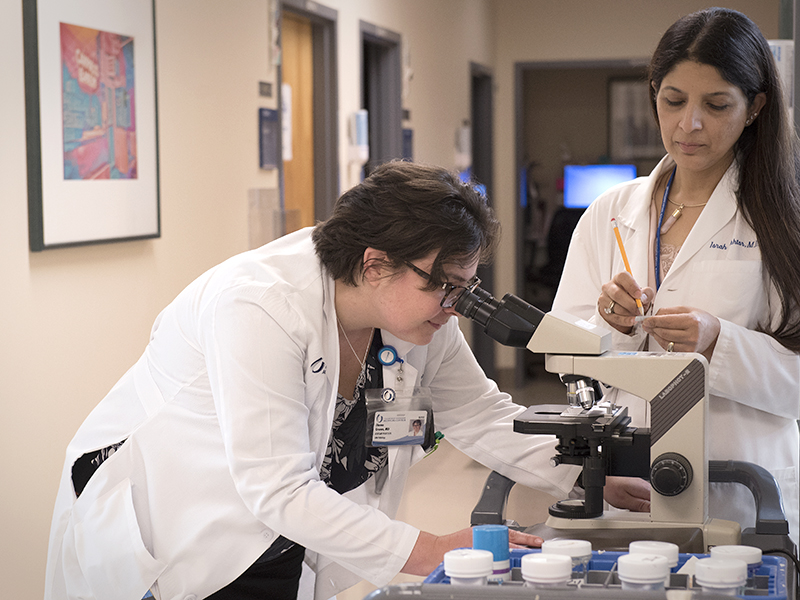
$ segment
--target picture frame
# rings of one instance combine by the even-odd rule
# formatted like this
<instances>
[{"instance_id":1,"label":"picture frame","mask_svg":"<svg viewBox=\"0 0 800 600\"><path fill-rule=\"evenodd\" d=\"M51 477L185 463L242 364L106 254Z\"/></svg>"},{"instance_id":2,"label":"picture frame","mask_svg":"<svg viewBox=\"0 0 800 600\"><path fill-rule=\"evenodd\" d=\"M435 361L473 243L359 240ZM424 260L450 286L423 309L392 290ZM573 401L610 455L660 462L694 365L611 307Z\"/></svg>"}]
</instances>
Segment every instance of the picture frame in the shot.
<instances>
[{"instance_id":1,"label":"picture frame","mask_svg":"<svg viewBox=\"0 0 800 600\"><path fill-rule=\"evenodd\" d=\"M155 0L22 0L28 184L29 239L30 251L82 245L160 237L160 210L155 27Z\"/></svg>"},{"instance_id":2,"label":"picture frame","mask_svg":"<svg viewBox=\"0 0 800 600\"><path fill-rule=\"evenodd\" d=\"M639 78L613 78L609 80L608 89L609 156L613 162L628 162L640 159L660 159L666 152L662 142L659 128L652 114L647 80Z\"/></svg>"}]
</instances>

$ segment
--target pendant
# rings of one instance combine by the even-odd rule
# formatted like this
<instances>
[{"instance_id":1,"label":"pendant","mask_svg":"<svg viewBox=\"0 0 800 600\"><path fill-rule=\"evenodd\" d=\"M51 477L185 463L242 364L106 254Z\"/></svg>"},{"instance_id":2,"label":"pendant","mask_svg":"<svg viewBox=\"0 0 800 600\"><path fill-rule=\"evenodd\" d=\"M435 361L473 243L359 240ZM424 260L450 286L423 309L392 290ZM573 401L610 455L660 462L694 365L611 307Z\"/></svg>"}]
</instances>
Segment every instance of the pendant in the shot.
<instances>
[{"instance_id":1,"label":"pendant","mask_svg":"<svg viewBox=\"0 0 800 600\"><path fill-rule=\"evenodd\" d=\"M682 214L683 204L680 204L678 207L664 222L659 232L663 235L667 233L672 226Z\"/></svg>"}]
</instances>

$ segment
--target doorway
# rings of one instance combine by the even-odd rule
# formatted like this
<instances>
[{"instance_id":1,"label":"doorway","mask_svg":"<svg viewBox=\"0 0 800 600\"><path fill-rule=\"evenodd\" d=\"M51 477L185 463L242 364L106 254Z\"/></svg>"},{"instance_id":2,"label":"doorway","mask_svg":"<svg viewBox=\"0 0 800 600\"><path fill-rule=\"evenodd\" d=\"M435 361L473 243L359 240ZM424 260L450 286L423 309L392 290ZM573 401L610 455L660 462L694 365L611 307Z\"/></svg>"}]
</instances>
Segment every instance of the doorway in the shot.
<instances>
[{"instance_id":1,"label":"doorway","mask_svg":"<svg viewBox=\"0 0 800 600\"><path fill-rule=\"evenodd\" d=\"M610 161L608 138L608 90L611 79L645 79L647 59L643 60L539 62L515 63L515 153L517 201L515 218L516 294L545 312L550 309L563 265L563 261L575 222L564 228L562 221L552 219L559 207L563 206L559 184L563 185L563 168L566 163L583 164ZM514 372L515 387L522 388L527 380L542 376L544 357L520 349L516 355ZM660 157L634 161L640 174L649 173ZM561 257L558 265L551 264L550 259L556 249Z\"/></svg>"},{"instance_id":2,"label":"doorway","mask_svg":"<svg viewBox=\"0 0 800 600\"><path fill-rule=\"evenodd\" d=\"M398 33L361 21L360 26L362 45L362 107L368 111L368 127L369 157L364 169L364 176L368 176L375 167L383 163L403 156L402 117L401 42L401 37Z\"/></svg>"},{"instance_id":3,"label":"doorway","mask_svg":"<svg viewBox=\"0 0 800 600\"><path fill-rule=\"evenodd\" d=\"M337 124L338 102L336 39L337 11L316 3L310 12L304 0L281 0L281 63L278 68L278 79L281 83L279 97L279 111L283 117L288 114L291 121L284 129L291 132L291 140L282 140L283 147L290 149L289 156L283 159L279 173L282 203L287 215L286 233L298 228L312 225L328 217L339 194L338 128Z\"/></svg>"}]
</instances>

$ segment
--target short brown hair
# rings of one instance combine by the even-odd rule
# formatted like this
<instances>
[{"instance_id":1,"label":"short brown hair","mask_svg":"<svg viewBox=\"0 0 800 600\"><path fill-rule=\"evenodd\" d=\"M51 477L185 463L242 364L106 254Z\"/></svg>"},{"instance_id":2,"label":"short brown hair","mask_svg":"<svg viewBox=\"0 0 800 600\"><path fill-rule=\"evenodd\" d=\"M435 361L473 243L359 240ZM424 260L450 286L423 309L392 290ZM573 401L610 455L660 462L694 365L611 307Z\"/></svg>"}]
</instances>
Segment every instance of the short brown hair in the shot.
<instances>
[{"instance_id":1,"label":"short brown hair","mask_svg":"<svg viewBox=\"0 0 800 600\"><path fill-rule=\"evenodd\" d=\"M431 287L441 285L446 279L443 268L445 264L467 265L478 256L483 263L489 260L498 242L499 224L486 200L472 184L463 182L453 173L440 167L405 161L391 161L376 168L369 177L343 194L336 203L331 217L316 226L312 236L317 254L332 277L355 286L363 273L363 252L369 247L386 252L391 268L400 268L407 261L413 261L440 251L431 268Z\"/></svg>"}]
</instances>

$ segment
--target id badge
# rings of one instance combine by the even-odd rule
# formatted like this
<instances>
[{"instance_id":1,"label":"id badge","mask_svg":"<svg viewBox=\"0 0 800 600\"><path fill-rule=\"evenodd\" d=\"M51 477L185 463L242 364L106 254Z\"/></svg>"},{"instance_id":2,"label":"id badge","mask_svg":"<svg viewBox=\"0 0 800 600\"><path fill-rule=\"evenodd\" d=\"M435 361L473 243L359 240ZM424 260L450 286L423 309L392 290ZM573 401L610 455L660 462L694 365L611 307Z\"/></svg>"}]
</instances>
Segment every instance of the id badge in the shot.
<instances>
[{"instance_id":1,"label":"id badge","mask_svg":"<svg viewBox=\"0 0 800 600\"><path fill-rule=\"evenodd\" d=\"M432 442L433 428L433 415L430 388L415 387L408 390L396 390L392 388L382 388L365 390L367 412L366 443L367 447L405 445L421 445L427 448Z\"/></svg>"}]
</instances>

